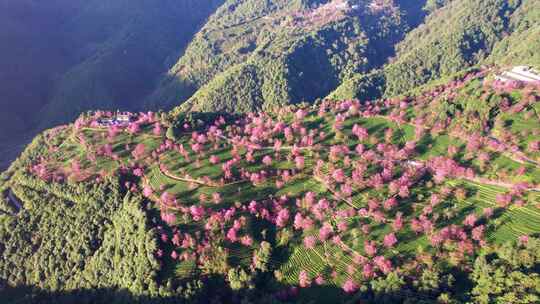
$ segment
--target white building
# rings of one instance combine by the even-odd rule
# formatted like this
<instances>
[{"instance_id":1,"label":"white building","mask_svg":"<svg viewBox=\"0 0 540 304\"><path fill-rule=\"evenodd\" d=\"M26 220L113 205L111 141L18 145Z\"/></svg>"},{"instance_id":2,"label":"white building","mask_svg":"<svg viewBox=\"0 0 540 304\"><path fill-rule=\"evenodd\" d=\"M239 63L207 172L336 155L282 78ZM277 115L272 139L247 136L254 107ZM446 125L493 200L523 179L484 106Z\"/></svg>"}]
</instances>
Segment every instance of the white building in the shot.
<instances>
[{"instance_id":1,"label":"white building","mask_svg":"<svg viewBox=\"0 0 540 304\"><path fill-rule=\"evenodd\" d=\"M540 73L532 68L527 66L517 66L508 71L506 71L501 74L496 76L495 79L502 82L516 82L528 84L529 83L540 83Z\"/></svg>"},{"instance_id":2,"label":"white building","mask_svg":"<svg viewBox=\"0 0 540 304\"><path fill-rule=\"evenodd\" d=\"M116 116L116 120L120 122L130 122L132 118L133 117L129 114L120 114Z\"/></svg>"}]
</instances>

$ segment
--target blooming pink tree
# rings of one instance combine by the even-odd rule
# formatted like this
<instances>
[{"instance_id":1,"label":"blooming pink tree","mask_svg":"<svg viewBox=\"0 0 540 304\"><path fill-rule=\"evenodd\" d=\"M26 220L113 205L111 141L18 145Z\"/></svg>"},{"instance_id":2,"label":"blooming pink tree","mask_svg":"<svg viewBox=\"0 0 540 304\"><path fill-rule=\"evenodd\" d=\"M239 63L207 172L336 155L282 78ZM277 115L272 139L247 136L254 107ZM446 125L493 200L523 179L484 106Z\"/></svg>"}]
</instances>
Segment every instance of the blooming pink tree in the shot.
<instances>
[{"instance_id":1,"label":"blooming pink tree","mask_svg":"<svg viewBox=\"0 0 540 304\"><path fill-rule=\"evenodd\" d=\"M305 237L303 242L305 247L308 249L311 249L315 248L315 247L317 240L315 236L309 236Z\"/></svg>"},{"instance_id":2,"label":"blooming pink tree","mask_svg":"<svg viewBox=\"0 0 540 304\"><path fill-rule=\"evenodd\" d=\"M375 242L371 241L365 241L364 245L364 249L367 255L370 256L374 256L377 252L377 250Z\"/></svg>"},{"instance_id":3,"label":"blooming pink tree","mask_svg":"<svg viewBox=\"0 0 540 304\"><path fill-rule=\"evenodd\" d=\"M133 175L138 177L142 177L144 174L144 170L142 168L138 167L136 168L134 168L132 172Z\"/></svg>"},{"instance_id":4,"label":"blooming pink tree","mask_svg":"<svg viewBox=\"0 0 540 304\"><path fill-rule=\"evenodd\" d=\"M350 279L347 279L344 283L342 287L343 290L347 293L353 293L357 291L359 287L355 282Z\"/></svg>"},{"instance_id":5,"label":"blooming pink tree","mask_svg":"<svg viewBox=\"0 0 540 304\"><path fill-rule=\"evenodd\" d=\"M512 196L509 194L497 194L495 200L496 198L496 203L501 207L506 207L510 204L512 200Z\"/></svg>"},{"instance_id":6,"label":"blooming pink tree","mask_svg":"<svg viewBox=\"0 0 540 304\"><path fill-rule=\"evenodd\" d=\"M385 210L390 210L396 207L397 205L397 199L395 197L391 197L385 201L383 206Z\"/></svg>"},{"instance_id":7,"label":"blooming pink tree","mask_svg":"<svg viewBox=\"0 0 540 304\"><path fill-rule=\"evenodd\" d=\"M467 215L463 223L465 226L474 227L477 220L477 218L475 214L471 214Z\"/></svg>"},{"instance_id":8,"label":"blooming pink tree","mask_svg":"<svg viewBox=\"0 0 540 304\"><path fill-rule=\"evenodd\" d=\"M397 239L394 233L389 233L391 234L387 234L384 238L383 243L385 247L390 248L395 247L393 246L397 243Z\"/></svg>"},{"instance_id":9,"label":"blooming pink tree","mask_svg":"<svg viewBox=\"0 0 540 304\"><path fill-rule=\"evenodd\" d=\"M332 172L332 177L336 182L340 183L343 183L345 180L345 175L343 170L341 169L337 169Z\"/></svg>"},{"instance_id":10,"label":"blooming pink tree","mask_svg":"<svg viewBox=\"0 0 540 304\"><path fill-rule=\"evenodd\" d=\"M162 212L161 215L162 220L167 223L167 224L172 225L174 224L176 220L176 216L172 213L166 212Z\"/></svg>"},{"instance_id":11,"label":"blooming pink tree","mask_svg":"<svg viewBox=\"0 0 540 304\"><path fill-rule=\"evenodd\" d=\"M143 157L145 153L146 147L144 144L140 143L136 145L135 149L131 153L133 157L137 160Z\"/></svg>"},{"instance_id":12,"label":"blooming pink tree","mask_svg":"<svg viewBox=\"0 0 540 304\"><path fill-rule=\"evenodd\" d=\"M375 272L372 265L368 263L367 263L363 265L362 274L363 275L365 279L369 279L375 276Z\"/></svg>"},{"instance_id":13,"label":"blooming pink tree","mask_svg":"<svg viewBox=\"0 0 540 304\"><path fill-rule=\"evenodd\" d=\"M319 275L315 278L315 283L320 286L321 285L325 284L325 278L324 280L323 276Z\"/></svg>"},{"instance_id":14,"label":"blooming pink tree","mask_svg":"<svg viewBox=\"0 0 540 304\"><path fill-rule=\"evenodd\" d=\"M144 185L143 191L143 195L148 198L152 196L153 194L153 190L150 186L146 185L145 187Z\"/></svg>"},{"instance_id":15,"label":"blooming pink tree","mask_svg":"<svg viewBox=\"0 0 540 304\"><path fill-rule=\"evenodd\" d=\"M474 228L471 233L472 235L472 239L477 241L481 241L483 238L484 233L485 229L485 226L483 225L481 225Z\"/></svg>"},{"instance_id":16,"label":"blooming pink tree","mask_svg":"<svg viewBox=\"0 0 540 304\"><path fill-rule=\"evenodd\" d=\"M527 235L523 235L519 237L518 240L519 243L524 246L529 242L529 237Z\"/></svg>"},{"instance_id":17,"label":"blooming pink tree","mask_svg":"<svg viewBox=\"0 0 540 304\"><path fill-rule=\"evenodd\" d=\"M367 140L369 136L367 129L364 128L356 124L355 124L352 129L352 133L359 139L357 140L363 141Z\"/></svg>"},{"instance_id":18,"label":"blooming pink tree","mask_svg":"<svg viewBox=\"0 0 540 304\"><path fill-rule=\"evenodd\" d=\"M153 133L154 135L158 136L162 135L163 131L163 130L160 123L156 123L154 124Z\"/></svg>"},{"instance_id":19,"label":"blooming pink tree","mask_svg":"<svg viewBox=\"0 0 540 304\"><path fill-rule=\"evenodd\" d=\"M234 228L230 228L227 232L226 237L229 241L234 243L235 242L238 240L237 231L238 230Z\"/></svg>"},{"instance_id":20,"label":"blooming pink tree","mask_svg":"<svg viewBox=\"0 0 540 304\"><path fill-rule=\"evenodd\" d=\"M276 225L281 228L285 226L287 223L289 219L290 215L290 213L288 209L285 208L281 210L278 213L276 220Z\"/></svg>"},{"instance_id":21,"label":"blooming pink tree","mask_svg":"<svg viewBox=\"0 0 540 304\"><path fill-rule=\"evenodd\" d=\"M114 140L114 139L121 131L121 130L118 126L114 125L110 126L109 126L107 131L108 133L109 140Z\"/></svg>"},{"instance_id":22,"label":"blooming pink tree","mask_svg":"<svg viewBox=\"0 0 540 304\"><path fill-rule=\"evenodd\" d=\"M540 152L540 141L533 141L528 144L528 149L531 153L535 153Z\"/></svg>"},{"instance_id":23,"label":"blooming pink tree","mask_svg":"<svg viewBox=\"0 0 540 304\"><path fill-rule=\"evenodd\" d=\"M162 204L167 206L172 205L174 204L176 200L174 196L170 193L165 191L165 193L164 191L160 197L160 201Z\"/></svg>"},{"instance_id":24,"label":"blooming pink tree","mask_svg":"<svg viewBox=\"0 0 540 304\"><path fill-rule=\"evenodd\" d=\"M129 133L133 135L139 133L141 131L140 126L139 124L135 122L130 124L127 129Z\"/></svg>"},{"instance_id":25,"label":"blooming pink tree","mask_svg":"<svg viewBox=\"0 0 540 304\"><path fill-rule=\"evenodd\" d=\"M297 156L295 159L295 164L297 169L301 169L300 170L304 168L305 164L305 160L303 156Z\"/></svg>"},{"instance_id":26,"label":"blooming pink tree","mask_svg":"<svg viewBox=\"0 0 540 304\"><path fill-rule=\"evenodd\" d=\"M209 159L210 163L214 165L218 164L220 162L220 158L219 157L215 155L211 155Z\"/></svg>"},{"instance_id":27,"label":"blooming pink tree","mask_svg":"<svg viewBox=\"0 0 540 304\"><path fill-rule=\"evenodd\" d=\"M402 212L398 212L396 215L396 216L393 223L392 224L392 229L396 232L400 231L403 227L403 221Z\"/></svg>"},{"instance_id":28,"label":"blooming pink tree","mask_svg":"<svg viewBox=\"0 0 540 304\"><path fill-rule=\"evenodd\" d=\"M299 283L300 287L304 288L309 286L310 284L311 286L311 280L309 277L308 273L304 270L302 270L299 274Z\"/></svg>"},{"instance_id":29,"label":"blooming pink tree","mask_svg":"<svg viewBox=\"0 0 540 304\"><path fill-rule=\"evenodd\" d=\"M319 229L319 239L322 241L324 241L328 239L332 233L333 231L332 226L328 223L324 223L322 228Z\"/></svg>"},{"instance_id":30,"label":"blooming pink tree","mask_svg":"<svg viewBox=\"0 0 540 304\"><path fill-rule=\"evenodd\" d=\"M200 206L196 206L194 205L190 207L189 210L193 218L193 220L198 221L202 219L206 213L204 208Z\"/></svg>"},{"instance_id":31,"label":"blooming pink tree","mask_svg":"<svg viewBox=\"0 0 540 304\"><path fill-rule=\"evenodd\" d=\"M253 239L249 236L246 235L246 236L241 237L240 242L243 245L249 247L253 245Z\"/></svg>"},{"instance_id":32,"label":"blooming pink tree","mask_svg":"<svg viewBox=\"0 0 540 304\"><path fill-rule=\"evenodd\" d=\"M267 156L264 156L262 160L263 164L267 166L271 166L272 164L272 159L269 155L265 155Z\"/></svg>"},{"instance_id":33,"label":"blooming pink tree","mask_svg":"<svg viewBox=\"0 0 540 304\"><path fill-rule=\"evenodd\" d=\"M218 192L214 192L212 195L212 200L214 204L220 204L222 202L222 198L220 193Z\"/></svg>"},{"instance_id":34,"label":"blooming pink tree","mask_svg":"<svg viewBox=\"0 0 540 304\"><path fill-rule=\"evenodd\" d=\"M393 268L391 261L387 259L383 256L378 256L373 259L374 264L384 273L387 274L391 272Z\"/></svg>"}]
</instances>

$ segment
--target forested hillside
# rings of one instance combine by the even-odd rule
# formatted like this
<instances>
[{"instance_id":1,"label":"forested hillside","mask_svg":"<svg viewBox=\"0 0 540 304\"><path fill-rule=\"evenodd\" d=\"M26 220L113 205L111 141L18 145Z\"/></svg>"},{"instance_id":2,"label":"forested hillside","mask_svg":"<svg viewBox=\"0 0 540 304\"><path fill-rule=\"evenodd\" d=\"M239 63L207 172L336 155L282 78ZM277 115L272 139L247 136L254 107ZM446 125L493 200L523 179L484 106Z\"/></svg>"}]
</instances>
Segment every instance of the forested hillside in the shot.
<instances>
[{"instance_id":1,"label":"forested hillside","mask_svg":"<svg viewBox=\"0 0 540 304\"><path fill-rule=\"evenodd\" d=\"M499 65L506 64L529 64L540 68L540 54L538 50L540 47L540 28L539 24L540 16L540 9L537 1L523 1L522 5L516 9L514 14L508 19L508 29L503 36L502 40L496 44L492 52L488 58L486 63Z\"/></svg>"},{"instance_id":2,"label":"forested hillside","mask_svg":"<svg viewBox=\"0 0 540 304\"><path fill-rule=\"evenodd\" d=\"M55 31L66 19L71 14L75 11L77 6L81 6L83 1L51 1L47 3L32 1L1 1L0 6L0 38L2 45L0 52L0 105L3 109L0 113L0 138L4 139L13 134L17 134L36 124L38 117L36 113L46 102L53 80L53 76L65 68L66 62L64 48L61 42L63 35L63 31Z\"/></svg>"},{"instance_id":3,"label":"forested hillside","mask_svg":"<svg viewBox=\"0 0 540 304\"><path fill-rule=\"evenodd\" d=\"M161 100L176 100L175 104L187 100L180 110L215 111L221 110L239 112L270 108L303 101L311 102L326 95L337 87L340 82L355 73L364 72L380 66L393 54L394 44L401 39L410 27L409 23L419 22L421 7L408 6L402 9L397 2L388 1L375 8L371 7L371 1L269 1L263 6L260 1L250 0L234 6L235 1L229 1L211 17L208 23L197 35L186 51L150 100L162 104Z\"/></svg>"},{"instance_id":4,"label":"forested hillside","mask_svg":"<svg viewBox=\"0 0 540 304\"><path fill-rule=\"evenodd\" d=\"M53 1L46 4L39 1L5 1L1 12L2 22L7 23L2 30L6 45L2 59L13 68L2 71L2 75L9 84L0 87L12 94L2 94L2 101L19 109L13 99L21 96L19 103L25 103L30 110L19 113L31 122L35 120L37 111L43 119L40 123L46 126L73 119L82 111L97 107L108 108L121 107L134 108L153 87L158 78L168 67L168 60L174 60L191 39L193 34L204 24L205 19L219 5L221 1L161 1L158 6L146 1L135 3L118 0L105 2L92 1ZM38 96L24 96L24 91ZM27 58L17 59L21 54Z\"/></svg>"},{"instance_id":5,"label":"forested hillside","mask_svg":"<svg viewBox=\"0 0 540 304\"><path fill-rule=\"evenodd\" d=\"M65 26L71 43L77 50L69 52L76 56L76 64L72 66L58 79L50 100L45 109L46 124L58 118L67 117L71 119L83 111L96 108L116 108L133 109L140 108L142 99L153 89L160 75L166 71L170 60L179 54L206 19L222 1L216 0L190 1L179 1L165 0L157 5L149 1L143 1L137 4L124 1L112 1L108 2L98 1L87 3L79 13L71 17Z\"/></svg>"},{"instance_id":6,"label":"forested hillside","mask_svg":"<svg viewBox=\"0 0 540 304\"><path fill-rule=\"evenodd\" d=\"M527 65L540 66L540 59L538 55L540 21L540 3L534 0L519 0L515 1L497 0L454 0L452 1L428 1L426 7L430 12L425 22L412 31L398 44L395 57L382 69L369 75L360 74L352 77L343 83L331 96L354 98L354 97L369 98L374 91L389 97L406 92L418 86L479 64L514 65ZM380 84L376 89L369 86L374 83Z\"/></svg>"}]
</instances>

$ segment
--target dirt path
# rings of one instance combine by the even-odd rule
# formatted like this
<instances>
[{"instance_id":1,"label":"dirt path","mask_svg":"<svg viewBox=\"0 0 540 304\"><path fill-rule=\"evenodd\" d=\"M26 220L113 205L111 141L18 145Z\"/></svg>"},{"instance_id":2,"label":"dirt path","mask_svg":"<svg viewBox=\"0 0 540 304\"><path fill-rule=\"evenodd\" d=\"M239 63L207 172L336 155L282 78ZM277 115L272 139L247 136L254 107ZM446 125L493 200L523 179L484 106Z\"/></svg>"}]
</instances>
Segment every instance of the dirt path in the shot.
<instances>
[{"instance_id":1,"label":"dirt path","mask_svg":"<svg viewBox=\"0 0 540 304\"><path fill-rule=\"evenodd\" d=\"M480 184L482 184L496 186L504 188L512 188L516 185L515 184L503 181L493 180L492 180L485 178L479 177L471 178L467 178L463 177L462 179L463 179ZM526 190L531 191L540 192L540 188L536 187L531 187Z\"/></svg>"},{"instance_id":2,"label":"dirt path","mask_svg":"<svg viewBox=\"0 0 540 304\"><path fill-rule=\"evenodd\" d=\"M229 144L234 145L241 145L251 149L260 151L267 150L275 151L276 149L272 146L262 146L246 143L237 142L236 140L227 137L222 135L218 135L216 136L228 142ZM322 150L322 148L310 147L302 147L286 146L282 146L284 147L280 147L277 151L289 151L295 149L299 150L300 151L317 151Z\"/></svg>"},{"instance_id":3,"label":"dirt path","mask_svg":"<svg viewBox=\"0 0 540 304\"><path fill-rule=\"evenodd\" d=\"M162 174L174 180L184 182L191 183L195 183L203 186L216 188L221 187L223 187L233 185L247 182L249 180L241 180L221 185L221 184L214 182L210 184L198 179L193 179L186 176L182 177L172 174L165 170L164 171L160 165L159 164L159 169Z\"/></svg>"},{"instance_id":4,"label":"dirt path","mask_svg":"<svg viewBox=\"0 0 540 304\"><path fill-rule=\"evenodd\" d=\"M23 208L23 204L22 203L14 194L11 189L8 190L3 193L8 202L15 210L15 212L13 213L3 212L5 213L14 216L18 214Z\"/></svg>"},{"instance_id":5,"label":"dirt path","mask_svg":"<svg viewBox=\"0 0 540 304\"><path fill-rule=\"evenodd\" d=\"M514 152L509 149L506 144L502 143L499 139L492 135L491 135L487 138L494 141L498 144L504 147L504 151L501 153L505 156L516 162L523 164L530 164L535 165L535 166L540 168L540 163L534 160L529 158L521 151L519 151L519 153Z\"/></svg>"},{"instance_id":6,"label":"dirt path","mask_svg":"<svg viewBox=\"0 0 540 304\"><path fill-rule=\"evenodd\" d=\"M162 174L174 180L183 182L199 184L200 185L211 187L219 187L216 185L212 184L208 184L203 181L196 179L189 178L184 176L184 177L177 176L172 174L167 171L162 169L160 165L159 168L159 169Z\"/></svg>"},{"instance_id":7,"label":"dirt path","mask_svg":"<svg viewBox=\"0 0 540 304\"><path fill-rule=\"evenodd\" d=\"M356 206L352 203L351 199L344 198L335 191L321 178L315 174L314 173L313 178L313 179L321 184L324 188L331 193L334 198L334 199L342 201L354 209L358 211L360 208Z\"/></svg>"},{"instance_id":8,"label":"dirt path","mask_svg":"<svg viewBox=\"0 0 540 304\"><path fill-rule=\"evenodd\" d=\"M492 180L487 178L481 177L475 177L469 178L471 177L469 177L463 176L458 178L461 179L469 181L476 183L489 185L496 186L504 188L508 188L510 189L514 187L515 187L516 183L514 183L498 180ZM426 166L425 165L425 163L421 161L409 160L405 162L408 165L417 168ZM532 187L527 188L528 191L540 191L539 187L534 186Z\"/></svg>"}]
</instances>

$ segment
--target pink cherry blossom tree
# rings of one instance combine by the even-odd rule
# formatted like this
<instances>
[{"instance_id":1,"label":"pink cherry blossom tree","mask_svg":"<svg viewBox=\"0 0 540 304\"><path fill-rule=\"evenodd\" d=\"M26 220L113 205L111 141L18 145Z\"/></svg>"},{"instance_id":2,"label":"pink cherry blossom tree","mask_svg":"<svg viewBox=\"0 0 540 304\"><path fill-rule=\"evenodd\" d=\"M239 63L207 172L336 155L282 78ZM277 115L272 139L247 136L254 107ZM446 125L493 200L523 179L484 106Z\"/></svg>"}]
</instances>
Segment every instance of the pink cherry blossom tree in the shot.
<instances>
[{"instance_id":1,"label":"pink cherry blossom tree","mask_svg":"<svg viewBox=\"0 0 540 304\"><path fill-rule=\"evenodd\" d=\"M388 248L392 248L397 243L397 239L394 233L390 233L386 235L385 236L383 242L384 246Z\"/></svg>"},{"instance_id":2,"label":"pink cherry blossom tree","mask_svg":"<svg viewBox=\"0 0 540 304\"><path fill-rule=\"evenodd\" d=\"M311 285L311 280L309 277L308 273L304 270L301 270L299 274L299 286L303 288L308 287Z\"/></svg>"},{"instance_id":3,"label":"pink cherry blossom tree","mask_svg":"<svg viewBox=\"0 0 540 304\"><path fill-rule=\"evenodd\" d=\"M353 280L349 279L348 279L343 283L342 288L346 293L353 293L357 291L359 287Z\"/></svg>"}]
</instances>

